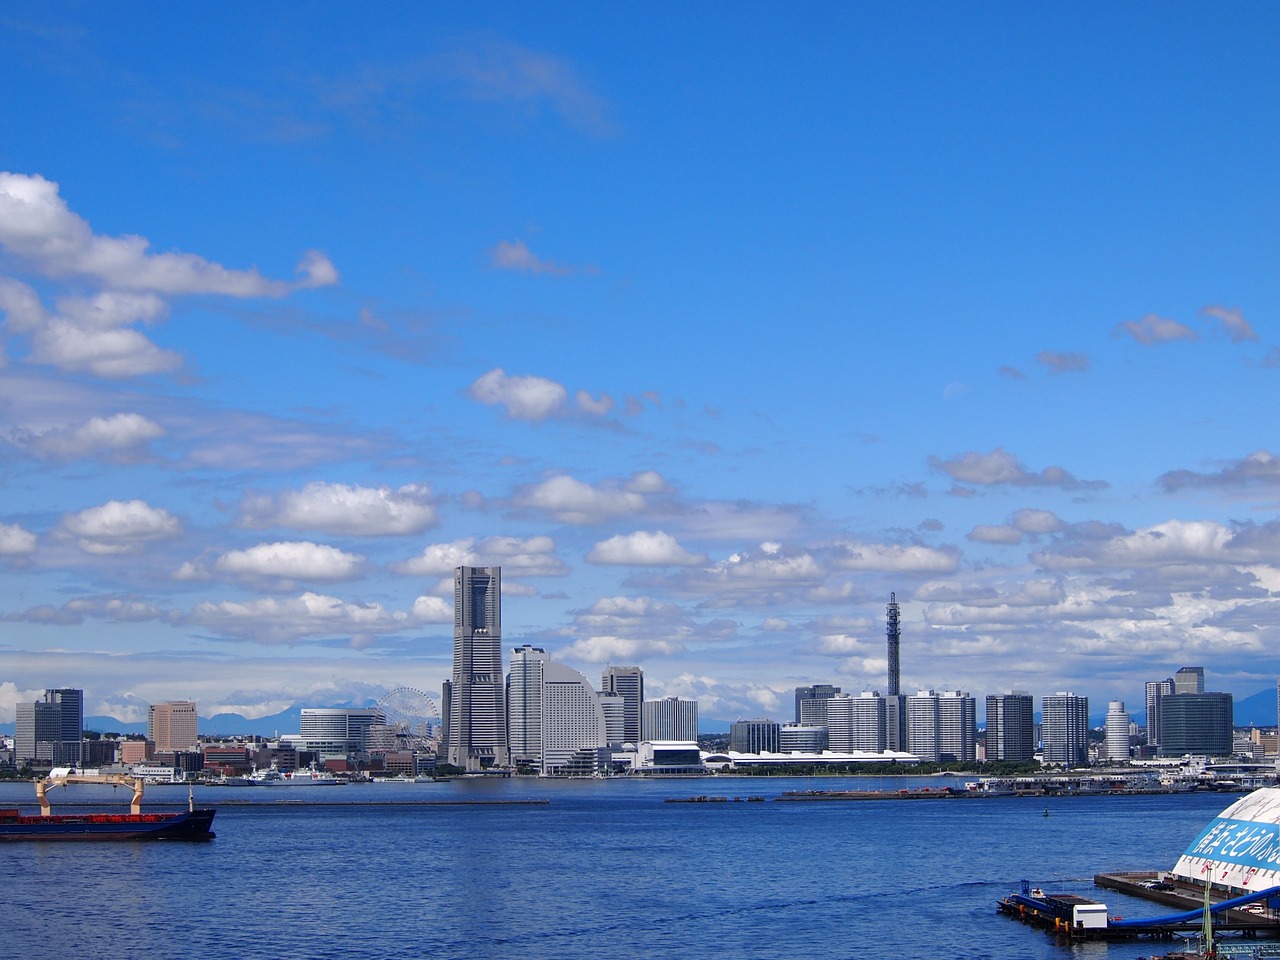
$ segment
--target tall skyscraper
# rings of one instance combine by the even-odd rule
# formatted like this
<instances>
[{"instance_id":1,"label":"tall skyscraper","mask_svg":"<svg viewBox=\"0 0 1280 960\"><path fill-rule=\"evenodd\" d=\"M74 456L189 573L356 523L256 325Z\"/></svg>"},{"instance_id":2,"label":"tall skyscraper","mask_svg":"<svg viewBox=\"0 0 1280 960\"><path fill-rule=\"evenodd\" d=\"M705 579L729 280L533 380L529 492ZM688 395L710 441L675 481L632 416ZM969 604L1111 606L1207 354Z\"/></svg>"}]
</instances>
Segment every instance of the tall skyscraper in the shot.
<instances>
[{"instance_id":1,"label":"tall skyscraper","mask_svg":"<svg viewBox=\"0 0 1280 960\"><path fill-rule=\"evenodd\" d=\"M1146 682L1145 689L1146 731L1148 745L1153 748L1158 748L1161 741L1161 735L1160 714L1162 697L1173 695L1175 687L1174 678L1168 678L1164 680Z\"/></svg>"},{"instance_id":2,"label":"tall skyscraper","mask_svg":"<svg viewBox=\"0 0 1280 960\"><path fill-rule=\"evenodd\" d=\"M896 592L891 592L890 601L887 606L886 627L888 671L886 692L888 696L897 696L900 692L900 607L896 600Z\"/></svg>"},{"instance_id":3,"label":"tall skyscraper","mask_svg":"<svg viewBox=\"0 0 1280 960\"><path fill-rule=\"evenodd\" d=\"M148 706L147 737L154 745L154 750L159 753L171 753L181 751L191 751L199 749L197 710L193 701L168 701Z\"/></svg>"},{"instance_id":4,"label":"tall skyscraper","mask_svg":"<svg viewBox=\"0 0 1280 960\"><path fill-rule=\"evenodd\" d=\"M670 697L659 700L646 700L643 706L643 741L669 741L696 742L698 734L698 701L683 700L676 697Z\"/></svg>"},{"instance_id":5,"label":"tall skyscraper","mask_svg":"<svg viewBox=\"0 0 1280 960\"><path fill-rule=\"evenodd\" d=\"M1070 766L1085 764L1088 758L1088 699L1069 692L1061 692L1042 697L1042 732L1043 758L1045 763L1058 763Z\"/></svg>"},{"instance_id":6,"label":"tall skyscraper","mask_svg":"<svg viewBox=\"0 0 1280 960\"><path fill-rule=\"evenodd\" d=\"M1233 699L1231 693L1213 692L1174 694L1161 700L1161 718L1162 738L1160 756L1173 757L1188 755L1229 756L1233 750Z\"/></svg>"},{"instance_id":7,"label":"tall skyscraper","mask_svg":"<svg viewBox=\"0 0 1280 960\"><path fill-rule=\"evenodd\" d=\"M837 753L865 752L883 753L886 748L885 733L885 699L875 692L863 692L857 697L842 695L827 701L828 748Z\"/></svg>"},{"instance_id":8,"label":"tall skyscraper","mask_svg":"<svg viewBox=\"0 0 1280 960\"><path fill-rule=\"evenodd\" d=\"M1125 709L1123 701L1110 701L1108 711L1105 720L1105 740L1107 759L1113 761L1128 760L1130 756L1129 749L1129 717Z\"/></svg>"},{"instance_id":9,"label":"tall skyscraper","mask_svg":"<svg viewBox=\"0 0 1280 960\"><path fill-rule=\"evenodd\" d=\"M510 730L510 755L514 763L536 767L542 774L593 773L598 769L599 752L608 742L606 720L598 694L582 674L566 665L550 660L544 650L526 644L512 651L508 699Z\"/></svg>"},{"instance_id":10,"label":"tall skyscraper","mask_svg":"<svg viewBox=\"0 0 1280 960\"><path fill-rule=\"evenodd\" d=\"M549 658L544 650L527 644L512 650L507 695L510 761L514 765L541 768L542 758L542 689L544 670Z\"/></svg>"},{"instance_id":11,"label":"tall skyscraper","mask_svg":"<svg viewBox=\"0 0 1280 960\"><path fill-rule=\"evenodd\" d=\"M83 734L83 691L76 688L46 689L42 701L34 704L16 704L15 730L15 759L19 761L38 760L56 766L80 766L84 757Z\"/></svg>"},{"instance_id":12,"label":"tall skyscraper","mask_svg":"<svg viewBox=\"0 0 1280 960\"><path fill-rule=\"evenodd\" d=\"M1026 761L1033 759L1035 752L1034 720L1033 716L1034 704L1031 694L1021 691L1014 691L1006 695L988 695L986 699L986 755L988 760Z\"/></svg>"},{"instance_id":13,"label":"tall skyscraper","mask_svg":"<svg viewBox=\"0 0 1280 960\"><path fill-rule=\"evenodd\" d=\"M917 694L906 697L906 750L924 762L938 762L940 757L939 698L933 690L921 690Z\"/></svg>"},{"instance_id":14,"label":"tall skyscraper","mask_svg":"<svg viewBox=\"0 0 1280 960\"><path fill-rule=\"evenodd\" d=\"M841 688L827 684L815 684L808 686L795 687L795 722L801 724L825 724L826 714L826 701L841 693Z\"/></svg>"},{"instance_id":15,"label":"tall skyscraper","mask_svg":"<svg viewBox=\"0 0 1280 960\"><path fill-rule=\"evenodd\" d=\"M1201 665L1194 667L1182 667L1176 673L1174 679L1174 694L1199 694L1205 692L1204 681L1204 669Z\"/></svg>"},{"instance_id":16,"label":"tall skyscraper","mask_svg":"<svg viewBox=\"0 0 1280 960\"><path fill-rule=\"evenodd\" d=\"M939 738L939 760L946 762L966 762L976 759L976 701L972 695L961 691L943 691L938 698Z\"/></svg>"},{"instance_id":17,"label":"tall skyscraper","mask_svg":"<svg viewBox=\"0 0 1280 960\"><path fill-rule=\"evenodd\" d=\"M453 671L449 714L448 763L470 770L506 766L508 762L506 707L501 644L501 567L462 567L455 569L455 610Z\"/></svg>"},{"instance_id":18,"label":"tall skyscraper","mask_svg":"<svg viewBox=\"0 0 1280 960\"><path fill-rule=\"evenodd\" d=\"M601 692L620 695L623 699L623 723L622 740L637 746L642 739L642 708L644 697L643 670L638 666L609 666L603 671Z\"/></svg>"}]
</instances>

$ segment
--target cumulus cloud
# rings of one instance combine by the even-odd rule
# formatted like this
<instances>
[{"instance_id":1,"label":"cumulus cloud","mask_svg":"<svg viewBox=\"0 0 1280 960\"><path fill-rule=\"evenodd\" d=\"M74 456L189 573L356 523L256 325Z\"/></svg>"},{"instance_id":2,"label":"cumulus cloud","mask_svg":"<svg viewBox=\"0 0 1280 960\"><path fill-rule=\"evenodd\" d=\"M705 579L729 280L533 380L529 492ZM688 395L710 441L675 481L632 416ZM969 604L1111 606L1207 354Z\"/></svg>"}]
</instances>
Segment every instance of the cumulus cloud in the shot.
<instances>
[{"instance_id":1,"label":"cumulus cloud","mask_svg":"<svg viewBox=\"0 0 1280 960\"><path fill-rule=\"evenodd\" d=\"M262 598L244 602L228 601L199 603L187 616L189 622L215 631L222 635L267 644L291 643L306 638L348 638L353 646L365 646L372 637L413 629L428 621L420 620L417 612L432 613L436 608L429 598L421 598L425 603L415 603L413 613L388 610L377 602L353 603L311 591L292 598Z\"/></svg>"},{"instance_id":2,"label":"cumulus cloud","mask_svg":"<svg viewBox=\"0 0 1280 960\"><path fill-rule=\"evenodd\" d=\"M1183 489L1222 489L1226 490L1265 489L1280 486L1280 459L1265 450L1258 450L1239 461L1225 466L1217 471L1204 473L1187 470L1170 471L1162 475L1158 481L1166 491L1173 492Z\"/></svg>"},{"instance_id":3,"label":"cumulus cloud","mask_svg":"<svg viewBox=\"0 0 1280 960\"><path fill-rule=\"evenodd\" d=\"M468 394L473 400L488 405L497 405L505 407L510 418L520 420L539 421L562 413L567 396L566 388L552 380L531 375L521 376L509 376L500 368L495 368L477 379L468 389Z\"/></svg>"},{"instance_id":4,"label":"cumulus cloud","mask_svg":"<svg viewBox=\"0 0 1280 960\"><path fill-rule=\"evenodd\" d=\"M1062 352L1045 350L1037 354L1036 360L1048 368L1050 374L1057 374L1073 372L1086 372L1090 367L1090 361L1087 354L1072 352Z\"/></svg>"},{"instance_id":5,"label":"cumulus cloud","mask_svg":"<svg viewBox=\"0 0 1280 960\"><path fill-rule=\"evenodd\" d=\"M1057 570L1098 568L1127 569L1170 564L1206 563L1227 564L1280 563L1280 521L1258 524L1251 523L1229 526L1212 521L1171 520L1133 532L1125 532L1103 539L1089 540L1074 537L1033 556L1033 561L1046 569Z\"/></svg>"},{"instance_id":6,"label":"cumulus cloud","mask_svg":"<svg viewBox=\"0 0 1280 960\"><path fill-rule=\"evenodd\" d=\"M833 545L831 563L839 569L851 570L922 574L935 574L951 572L958 567L960 553L953 548L935 548L919 545L884 544L843 541Z\"/></svg>"},{"instance_id":7,"label":"cumulus cloud","mask_svg":"<svg viewBox=\"0 0 1280 960\"><path fill-rule=\"evenodd\" d=\"M219 294L239 297L282 296L301 286L313 286L336 282L336 272L325 256L315 251L308 252L300 264L301 281L295 283L266 279L255 269L234 271L195 255L178 253L150 253L147 239L134 235L111 237L95 235L87 222L72 211L59 194L59 185L40 176L0 172L0 245L47 277L87 277L115 290L146 291L170 295L193 294Z\"/></svg>"},{"instance_id":8,"label":"cumulus cloud","mask_svg":"<svg viewBox=\"0 0 1280 960\"><path fill-rule=\"evenodd\" d=\"M450 577L457 566L502 566L506 575L530 577L563 576L569 572L569 568L556 554L555 542L550 537L538 536L526 539L510 537L468 538L447 543L428 545L419 556L389 566L392 571L404 575ZM508 588L504 582L504 593Z\"/></svg>"},{"instance_id":9,"label":"cumulus cloud","mask_svg":"<svg viewBox=\"0 0 1280 960\"><path fill-rule=\"evenodd\" d=\"M547 513L560 522L578 525L586 525L617 517L643 513L649 504L644 493L631 489L629 484L605 484L594 486L567 475L559 475L517 492L513 500L518 507ZM650 477L651 472L639 476ZM641 490L648 490L642 483Z\"/></svg>"},{"instance_id":10,"label":"cumulus cloud","mask_svg":"<svg viewBox=\"0 0 1280 960\"><path fill-rule=\"evenodd\" d=\"M0 523L0 556L11 557L17 557L29 555L35 551L37 540L36 535L17 525Z\"/></svg>"},{"instance_id":11,"label":"cumulus cloud","mask_svg":"<svg viewBox=\"0 0 1280 960\"><path fill-rule=\"evenodd\" d=\"M1010 545L1021 543L1025 537L1037 538L1044 535L1061 531L1066 526L1052 511L1033 509L1023 509L1016 512L1005 525L977 525L967 534L968 539L975 542Z\"/></svg>"},{"instance_id":12,"label":"cumulus cloud","mask_svg":"<svg viewBox=\"0 0 1280 960\"><path fill-rule=\"evenodd\" d=\"M602 664L641 660L678 654L685 651L684 645L676 641L656 639L639 639L602 635L598 635L581 639L556 651L557 659L571 660L589 663Z\"/></svg>"},{"instance_id":13,"label":"cumulus cloud","mask_svg":"<svg viewBox=\"0 0 1280 960\"><path fill-rule=\"evenodd\" d=\"M662 531L637 531L626 535L617 535L596 544L586 557L589 562L600 564L644 566L687 566L704 564L708 559L705 554L693 554L682 547L674 537Z\"/></svg>"},{"instance_id":14,"label":"cumulus cloud","mask_svg":"<svg viewBox=\"0 0 1280 960\"><path fill-rule=\"evenodd\" d=\"M430 498L431 490L425 485L407 485L394 489L385 486L377 488L313 481L299 490L284 491L274 495L248 494L240 505L240 523L255 528L280 527L302 530L316 530L335 535L369 536L418 534L436 522L436 510Z\"/></svg>"},{"instance_id":15,"label":"cumulus cloud","mask_svg":"<svg viewBox=\"0 0 1280 960\"><path fill-rule=\"evenodd\" d=\"M494 267L501 270L558 276L568 276L578 271L576 267L540 258L530 250L524 240L517 239L513 241L501 241L489 251L490 261Z\"/></svg>"},{"instance_id":16,"label":"cumulus cloud","mask_svg":"<svg viewBox=\"0 0 1280 960\"><path fill-rule=\"evenodd\" d=\"M109 555L135 552L147 543L177 536L181 531L181 523L165 509L153 507L139 499L125 501L115 500L65 516L61 523L62 533L79 538L78 545L83 552L98 555Z\"/></svg>"},{"instance_id":17,"label":"cumulus cloud","mask_svg":"<svg viewBox=\"0 0 1280 960\"><path fill-rule=\"evenodd\" d=\"M18 613L7 614L5 619L12 621L66 626L82 624L87 618L119 623L136 623L156 621L175 623L181 619L181 612L163 610L135 596L98 596L77 598L68 601L61 606L39 605Z\"/></svg>"},{"instance_id":18,"label":"cumulus cloud","mask_svg":"<svg viewBox=\"0 0 1280 960\"><path fill-rule=\"evenodd\" d=\"M1201 311L1203 315L1214 321L1233 342L1255 341L1259 338L1251 325L1244 317L1239 308L1228 308L1217 305L1210 305Z\"/></svg>"},{"instance_id":19,"label":"cumulus cloud","mask_svg":"<svg viewBox=\"0 0 1280 960\"><path fill-rule=\"evenodd\" d=\"M1009 525L977 525L971 529L966 538L975 542L1006 545L1013 545L1021 543L1023 536L1022 532Z\"/></svg>"},{"instance_id":20,"label":"cumulus cloud","mask_svg":"<svg viewBox=\"0 0 1280 960\"><path fill-rule=\"evenodd\" d=\"M949 460L931 456L928 461L933 469L945 473L958 482L980 486L1009 485L1027 487L1055 487L1065 490L1088 489L1102 489L1108 485L1102 481L1081 481L1061 467L1051 466L1037 472L1030 472L1016 456L999 447L989 453L967 452Z\"/></svg>"},{"instance_id":21,"label":"cumulus cloud","mask_svg":"<svg viewBox=\"0 0 1280 960\"><path fill-rule=\"evenodd\" d=\"M324 582L347 580L359 576L364 566L364 557L345 552L333 546L306 541L260 543L247 549L229 551L218 556L209 567L210 573L231 578L270 578ZM201 565L183 565L177 575L177 579L198 579L201 572Z\"/></svg>"},{"instance_id":22,"label":"cumulus cloud","mask_svg":"<svg viewBox=\"0 0 1280 960\"><path fill-rule=\"evenodd\" d=\"M1177 321L1152 314L1148 314L1137 321L1124 321L1113 328L1112 335L1116 337L1127 335L1139 344L1152 345L1180 340L1196 340L1198 335L1192 329Z\"/></svg>"},{"instance_id":23,"label":"cumulus cloud","mask_svg":"<svg viewBox=\"0 0 1280 960\"><path fill-rule=\"evenodd\" d=\"M42 458L64 460L95 456L120 462L131 462L145 457L149 443L165 434L164 428L154 421L137 413L121 413L108 417L93 417L81 423L39 432L16 430L11 433L11 441Z\"/></svg>"}]
</instances>

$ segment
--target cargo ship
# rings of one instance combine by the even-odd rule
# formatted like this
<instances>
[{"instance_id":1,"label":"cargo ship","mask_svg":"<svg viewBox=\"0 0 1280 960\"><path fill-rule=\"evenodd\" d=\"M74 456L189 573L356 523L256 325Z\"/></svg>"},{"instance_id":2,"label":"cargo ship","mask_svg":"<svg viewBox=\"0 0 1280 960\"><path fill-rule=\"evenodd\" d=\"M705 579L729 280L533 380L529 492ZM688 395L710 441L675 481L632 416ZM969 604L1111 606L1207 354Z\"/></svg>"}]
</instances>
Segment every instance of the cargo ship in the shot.
<instances>
[{"instance_id":1,"label":"cargo ship","mask_svg":"<svg viewBox=\"0 0 1280 960\"><path fill-rule=\"evenodd\" d=\"M176 813L142 813L141 806L145 782L140 778L122 774L78 773L73 769L56 769L47 777L36 782L36 797L41 809L39 815L24 815L17 808L0 809L0 841L153 840L208 841L215 837L211 827L216 810L210 808L196 809L193 796L189 794L188 811ZM96 813L52 814L47 790L72 784L101 784L130 787L133 791L129 813Z\"/></svg>"}]
</instances>

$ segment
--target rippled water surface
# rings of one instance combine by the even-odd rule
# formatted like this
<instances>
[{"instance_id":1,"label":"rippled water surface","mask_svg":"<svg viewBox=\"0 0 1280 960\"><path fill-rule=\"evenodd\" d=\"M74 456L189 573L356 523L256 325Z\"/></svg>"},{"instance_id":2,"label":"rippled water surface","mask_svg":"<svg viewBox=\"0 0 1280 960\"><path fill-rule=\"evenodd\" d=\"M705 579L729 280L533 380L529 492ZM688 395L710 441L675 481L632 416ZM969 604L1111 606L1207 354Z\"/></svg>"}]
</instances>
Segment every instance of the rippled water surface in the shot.
<instances>
[{"instance_id":1,"label":"rippled water surface","mask_svg":"<svg viewBox=\"0 0 1280 960\"><path fill-rule=\"evenodd\" d=\"M775 797L786 789L900 787L902 782L768 779L603 782L473 781L423 785L210 789L197 794L199 804L218 806L213 843L11 844L0 848L9 944L38 945L41 955L230 958L515 958L527 960L626 958L1041 958L1125 960L1171 949L1166 943L1059 946L1042 933L996 915L994 904L1023 878L1107 901L1113 914L1156 915L1166 911L1090 888L1098 870L1168 868L1209 819L1235 798L1222 795L913 801L669 804L663 799L698 794ZM31 785L0 785L0 805L30 802ZM424 804L419 801L546 800L536 805ZM151 787L147 802L182 802L186 791ZM66 800L111 799L102 788L83 788Z\"/></svg>"}]
</instances>

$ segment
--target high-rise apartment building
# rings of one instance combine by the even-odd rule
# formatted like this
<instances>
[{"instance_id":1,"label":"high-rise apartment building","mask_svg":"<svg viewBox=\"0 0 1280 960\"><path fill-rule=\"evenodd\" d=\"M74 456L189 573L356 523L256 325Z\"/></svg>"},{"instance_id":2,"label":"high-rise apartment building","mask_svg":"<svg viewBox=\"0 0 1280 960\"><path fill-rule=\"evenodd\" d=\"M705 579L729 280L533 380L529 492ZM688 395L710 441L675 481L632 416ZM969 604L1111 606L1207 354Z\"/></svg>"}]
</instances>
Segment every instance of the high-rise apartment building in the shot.
<instances>
[{"instance_id":1,"label":"high-rise apartment building","mask_svg":"<svg viewBox=\"0 0 1280 960\"><path fill-rule=\"evenodd\" d=\"M1155 748L1159 747L1161 740L1160 711L1162 697L1173 695L1175 687L1174 678L1168 678L1164 680L1145 682L1145 712L1147 742L1150 747Z\"/></svg>"},{"instance_id":2,"label":"high-rise apartment building","mask_svg":"<svg viewBox=\"0 0 1280 960\"><path fill-rule=\"evenodd\" d=\"M623 699L623 718L622 741L637 745L642 738L642 708L644 701L643 670L638 666L609 666L603 671L601 692L620 695Z\"/></svg>"},{"instance_id":3,"label":"high-rise apartment building","mask_svg":"<svg viewBox=\"0 0 1280 960\"><path fill-rule=\"evenodd\" d=\"M976 759L976 699L969 694L961 691L943 691L939 696L939 759L944 762L967 762Z\"/></svg>"},{"instance_id":4,"label":"high-rise apartment building","mask_svg":"<svg viewBox=\"0 0 1280 960\"><path fill-rule=\"evenodd\" d=\"M1004 695L988 695L986 699L986 756L988 760L1028 761L1034 758L1036 746L1034 728L1034 703L1031 694L1023 691L1015 691Z\"/></svg>"},{"instance_id":5,"label":"high-rise apartment building","mask_svg":"<svg viewBox=\"0 0 1280 960\"><path fill-rule=\"evenodd\" d=\"M447 763L472 770L508 765L506 706L501 641L501 567L463 567L455 569L455 608L453 669L450 696Z\"/></svg>"},{"instance_id":6,"label":"high-rise apartment building","mask_svg":"<svg viewBox=\"0 0 1280 960\"><path fill-rule=\"evenodd\" d=\"M841 693L841 688L826 683L795 687L795 722L801 724L821 724L825 722L827 700Z\"/></svg>"},{"instance_id":7,"label":"high-rise apartment building","mask_svg":"<svg viewBox=\"0 0 1280 960\"><path fill-rule=\"evenodd\" d=\"M1111 761L1126 761L1130 758L1129 747L1129 716L1125 709L1123 701L1110 701L1105 721L1105 743L1107 759Z\"/></svg>"},{"instance_id":8,"label":"high-rise apartment building","mask_svg":"<svg viewBox=\"0 0 1280 960\"><path fill-rule=\"evenodd\" d=\"M684 700L675 697L670 697L659 700L647 700L643 706L643 741L669 741L696 742L698 734L698 701Z\"/></svg>"},{"instance_id":9,"label":"high-rise apartment building","mask_svg":"<svg viewBox=\"0 0 1280 960\"><path fill-rule=\"evenodd\" d=\"M866 752L882 753L886 750L885 731L885 698L874 692L867 691L856 697L845 695L834 697L827 702L828 749L838 753Z\"/></svg>"},{"instance_id":10,"label":"high-rise apartment building","mask_svg":"<svg viewBox=\"0 0 1280 960\"><path fill-rule=\"evenodd\" d=\"M940 757L939 699L933 690L921 690L914 695L906 697L906 750L924 762L938 762Z\"/></svg>"},{"instance_id":11,"label":"high-rise apartment building","mask_svg":"<svg viewBox=\"0 0 1280 960\"><path fill-rule=\"evenodd\" d=\"M168 701L149 705L147 723L147 739L153 742L155 753L169 753L199 750L197 707L193 701Z\"/></svg>"},{"instance_id":12,"label":"high-rise apartment building","mask_svg":"<svg viewBox=\"0 0 1280 960\"><path fill-rule=\"evenodd\" d=\"M1069 692L1061 692L1042 697L1042 735L1043 757L1045 763L1057 763L1071 766L1085 764L1088 759L1088 698Z\"/></svg>"}]
</instances>

